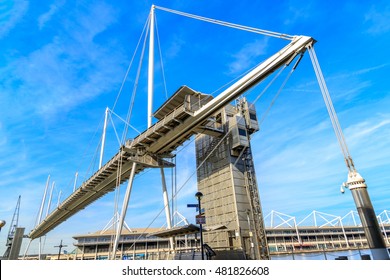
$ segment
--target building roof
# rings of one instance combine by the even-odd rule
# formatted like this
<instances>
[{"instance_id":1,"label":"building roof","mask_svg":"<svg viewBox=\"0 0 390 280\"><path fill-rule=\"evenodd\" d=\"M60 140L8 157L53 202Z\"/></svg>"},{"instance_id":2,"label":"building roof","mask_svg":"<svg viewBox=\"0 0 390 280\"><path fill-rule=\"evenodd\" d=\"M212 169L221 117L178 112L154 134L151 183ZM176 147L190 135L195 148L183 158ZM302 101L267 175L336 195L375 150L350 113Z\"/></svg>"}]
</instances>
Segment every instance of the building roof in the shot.
<instances>
[{"instance_id":1,"label":"building roof","mask_svg":"<svg viewBox=\"0 0 390 280\"><path fill-rule=\"evenodd\" d=\"M188 95L198 96L202 98L202 99L209 96L210 95L203 94L199 92L197 92L188 87L184 85L185 86L182 86L167 100L155 111L154 116L154 117L158 119L162 119L174 110L180 106L184 104L185 98Z\"/></svg>"},{"instance_id":2,"label":"building roof","mask_svg":"<svg viewBox=\"0 0 390 280\"><path fill-rule=\"evenodd\" d=\"M131 229L131 231L125 228L123 228L121 232L121 235L135 235L145 234L155 235L152 233L161 231L161 228L139 228ZM107 236L111 236L116 234L116 231L113 229L103 231L99 231L91 233L77 235L72 238L76 239L86 237L96 237Z\"/></svg>"},{"instance_id":3,"label":"building roof","mask_svg":"<svg viewBox=\"0 0 390 280\"><path fill-rule=\"evenodd\" d=\"M188 234L198 233L200 229L197 225L190 224L188 225L182 226L164 230L156 232L149 234L151 235L163 238L178 236L180 236Z\"/></svg>"}]
</instances>

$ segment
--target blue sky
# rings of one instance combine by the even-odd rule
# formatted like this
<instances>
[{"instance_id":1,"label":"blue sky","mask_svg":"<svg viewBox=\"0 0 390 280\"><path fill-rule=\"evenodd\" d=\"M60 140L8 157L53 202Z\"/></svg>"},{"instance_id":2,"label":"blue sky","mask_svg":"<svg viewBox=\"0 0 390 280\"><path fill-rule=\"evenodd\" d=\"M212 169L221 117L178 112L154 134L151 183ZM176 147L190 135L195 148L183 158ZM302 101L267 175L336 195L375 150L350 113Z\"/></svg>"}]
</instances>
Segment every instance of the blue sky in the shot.
<instances>
[{"instance_id":1,"label":"blue sky","mask_svg":"<svg viewBox=\"0 0 390 280\"><path fill-rule=\"evenodd\" d=\"M9 222L0 233L0 253L4 250L6 237L18 195L22 196L19 225L26 227L26 233L33 229L48 174L55 183L52 206L56 204L60 190L64 199L72 192L74 173L79 171L79 183L98 166L93 159L99 143L105 107L112 108L145 23L152 4L203 16L288 34L313 36L318 42L315 48L348 144L358 170L367 181L371 198L377 213L390 209L390 147L390 87L388 76L390 65L388 50L390 43L390 4L386 1L365 2L349 1L270 1L124 1L65 1L45 1L35 6L29 1L7 1L0 2L0 157L1 176L0 185L0 218ZM341 195L340 186L347 178L347 172L307 53L252 141L261 199L264 213L275 210L302 218L314 210L342 216L355 208L349 191ZM200 92L211 93L272 54L287 42L193 20L156 10L162 57L157 56L155 109L166 99L160 61L162 60L168 95L184 84ZM164 223L163 215L157 216L162 208L161 188L158 170L151 170L136 179L126 220L129 227L161 227ZM113 216L115 192L99 200L49 233L46 239L46 251L55 251L61 239L72 249L72 236L102 229ZM178 196L178 210L192 222L194 213L184 205L193 202L197 183L192 175L195 169L193 142L190 142L178 155L178 188L183 187ZM142 67L131 124L141 132L146 128L146 67ZM122 118L126 118L139 57L139 51L114 111ZM114 129L109 125L105 161L119 149L115 131L121 136L124 124L113 116ZM263 115L278 88L273 87L256 104L258 115ZM262 84L247 96L253 101L264 85ZM37 253L37 242L33 242L30 253ZM137 134L131 129L126 137L133 137ZM168 184L172 175L167 170Z\"/></svg>"}]
</instances>

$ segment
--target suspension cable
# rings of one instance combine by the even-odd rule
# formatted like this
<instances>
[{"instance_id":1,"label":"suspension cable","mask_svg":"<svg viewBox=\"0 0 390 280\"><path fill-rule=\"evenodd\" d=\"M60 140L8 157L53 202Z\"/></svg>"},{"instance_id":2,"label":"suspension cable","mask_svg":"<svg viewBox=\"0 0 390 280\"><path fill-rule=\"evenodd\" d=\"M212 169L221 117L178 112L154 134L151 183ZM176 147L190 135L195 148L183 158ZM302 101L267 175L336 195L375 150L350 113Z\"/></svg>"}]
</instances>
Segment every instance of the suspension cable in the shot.
<instances>
[{"instance_id":1,"label":"suspension cable","mask_svg":"<svg viewBox=\"0 0 390 280\"><path fill-rule=\"evenodd\" d=\"M211 23L228 27L255 33L268 36L273 37L279 38L287 40L293 40L294 36L293 36L286 34L270 31L242 25L227 22L213 19L195 15L166 8L157 6L155 6L155 8L161 10L172 13L191 18Z\"/></svg>"},{"instance_id":2,"label":"suspension cable","mask_svg":"<svg viewBox=\"0 0 390 280\"><path fill-rule=\"evenodd\" d=\"M317 78L326 107L331 120L332 124L334 130L340 147L343 154L346 165L349 171L356 171L353 161L348 149L345 138L343 133L336 113L328 90L317 58L314 49L314 45L309 45L307 48L312 62L315 73Z\"/></svg>"},{"instance_id":3,"label":"suspension cable","mask_svg":"<svg viewBox=\"0 0 390 280\"><path fill-rule=\"evenodd\" d=\"M125 120L122 118L117 114L115 112L108 108L111 113L112 114L114 115L121 120L125 124L130 127L134 130L139 134L141 134L141 132Z\"/></svg>"},{"instance_id":4,"label":"suspension cable","mask_svg":"<svg viewBox=\"0 0 390 280\"><path fill-rule=\"evenodd\" d=\"M129 123L131 118L135 100L135 98L138 87L139 80L141 72L142 64L146 46L147 38L145 35L143 47L138 67L136 78L134 83L132 97L129 106L128 114L127 115L126 122ZM125 128L122 139L122 143L125 143L128 130L128 126L125 126ZM150 17L149 15L148 25L147 23L148 28L149 30L150 21Z\"/></svg>"},{"instance_id":5,"label":"suspension cable","mask_svg":"<svg viewBox=\"0 0 390 280\"><path fill-rule=\"evenodd\" d=\"M114 110L118 101L120 96L123 89L128 76L134 60L140 44L141 40L144 35L144 34L147 29L149 19L149 17L145 23L143 30L141 34L134 52L131 60L129 64L126 72L122 82L118 93L115 101L113 105L112 110Z\"/></svg>"},{"instance_id":6,"label":"suspension cable","mask_svg":"<svg viewBox=\"0 0 390 280\"><path fill-rule=\"evenodd\" d=\"M284 88L289 79L297 67L303 56L303 54L301 54L301 55L298 59L293 67L286 77L279 89L272 100L269 106L263 115L258 124L259 126L260 127L263 122L268 115L270 111L280 94ZM286 69L286 65L285 65L282 70Z\"/></svg>"},{"instance_id":7,"label":"suspension cable","mask_svg":"<svg viewBox=\"0 0 390 280\"><path fill-rule=\"evenodd\" d=\"M111 113L109 116L111 124L112 124L114 131L116 137L120 148L121 145L121 141L120 140L114 124Z\"/></svg>"},{"instance_id":8,"label":"suspension cable","mask_svg":"<svg viewBox=\"0 0 390 280\"><path fill-rule=\"evenodd\" d=\"M161 48L161 44L159 34L158 28L157 19L156 15L154 14L155 19L155 23L157 39L159 53L160 57L160 61L162 73L163 82L164 86L165 94L166 99L168 99L168 94L166 80L165 76L163 60Z\"/></svg>"}]
</instances>

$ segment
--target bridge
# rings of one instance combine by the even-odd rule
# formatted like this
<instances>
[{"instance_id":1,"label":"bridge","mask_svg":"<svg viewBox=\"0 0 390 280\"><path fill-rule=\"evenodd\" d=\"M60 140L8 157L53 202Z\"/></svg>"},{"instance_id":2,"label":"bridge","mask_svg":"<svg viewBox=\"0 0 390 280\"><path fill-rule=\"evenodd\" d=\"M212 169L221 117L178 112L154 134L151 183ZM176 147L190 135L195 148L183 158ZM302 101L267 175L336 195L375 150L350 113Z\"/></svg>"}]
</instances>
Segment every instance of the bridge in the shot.
<instances>
[{"instance_id":1,"label":"bridge","mask_svg":"<svg viewBox=\"0 0 390 280\"><path fill-rule=\"evenodd\" d=\"M43 219L39 217L38 222L29 235L31 240L42 237L67 219L117 187L124 182L128 182L115 242L113 248L114 259L128 205L134 177L147 168L161 168L164 202L168 228L172 227L165 183L164 168L174 166L169 160L177 148L194 135L199 134L217 137L224 133L215 124L217 114L235 100L280 68L284 69L294 61L293 72L306 51L308 51L321 89L328 112L348 169L348 180L343 186L351 190L371 248L376 250L378 258L388 257L387 253L383 253L384 246L378 223L371 217L375 216L366 188L365 181L356 170L352 159L350 155L322 74L313 46L316 42L313 38L306 36L293 36L251 28L195 16L159 7L151 6L150 22L149 73L148 92L149 100L148 109L148 128L133 139L128 139L114 156L79 187L52 212ZM154 15L155 8L203 20L269 36L277 37L289 41L286 46L267 59L262 62L214 98L207 94L201 93L184 86L178 89L153 115L159 120L154 124L151 123L152 114L153 84L153 67ZM247 215L251 212L254 229L249 224L248 235L251 243L258 244L262 251L261 255L257 253L259 259L268 259L269 255L266 251L265 235L259 198L255 178L250 175L251 189L248 193L250 209ZM244 153L250 153L249 143L244 150L236 151L235 157L240 158ZM246 142L250 143L247 134L237 130L237 137L247 137ZM249 107L246 112L237 110L236 114L249 114ZM250 132L250 118L245 127ZM241 122L237 116L237 125ZM171 248L174 242L171 238Z\"/></svg>"},{"instance_id":2,"label":"bridge","mask_svg":"<svg viewBox=\"0 0 390 280\"><path fill-rule=\"evenodd\" d=\"M314 44L314 39L303 36L297 36L291 43L274 55L260 64L253 70L212 100L207 96L185 87L180 88L171 98L169 102L165 103L157 112L156 117L162 117L159 121L133 139L128 141L113 158L87 180L72 194L30 232L29 237L35 239L44 235L71 216L110 191L114 190L117 183L122 183L128 180L132 171L136 174L148 167L164 167L167 163L161 164L162 160L199 130L208 130L207 125L210 117L252 87L260 82L278 68L292 61L297 55L306 50L306 46ZM189 103L184 103L184 97L189 95L197 98L199 102ZM199 109L192 111L197 105ZM118 176L118 182L115 181Z\"/></svg>"}]
</instances>

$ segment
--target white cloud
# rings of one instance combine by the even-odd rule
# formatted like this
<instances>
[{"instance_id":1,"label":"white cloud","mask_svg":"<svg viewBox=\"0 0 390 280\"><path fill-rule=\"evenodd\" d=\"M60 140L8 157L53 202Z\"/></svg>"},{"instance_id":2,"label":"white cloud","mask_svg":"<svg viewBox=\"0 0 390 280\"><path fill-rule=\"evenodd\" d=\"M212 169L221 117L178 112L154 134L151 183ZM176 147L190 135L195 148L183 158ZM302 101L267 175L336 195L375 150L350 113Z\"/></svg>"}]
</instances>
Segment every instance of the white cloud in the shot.
<instances>
[{"instance_id":1,"label":"white cloud","mask_svg":"<svg viewBox=\"0 0 390 280\"><path fill-rule=\"evenodd\" d=\"M48 118L58 113L68 111L79 105L111 90L120 80L121 70L120 53L111 53L109 45L98 44L94 41L96 36L107 29L115 20L115 11L104 5L96 5L86 12L77 11L75 19L70 23L65 24L62 35L54 37L51 42L32 52L28 55L17 60L3 69L5 74L1 80L5 81L3 90L8 96L13 96L12 101L18 103L19 108L26 108L26 102L29 108Z\"/></svg>"},{"instance_id":2,"label":"white cloud","mask_svg":"<svg viewBox=\"0 0 390 280\"><path fill-rule=\"evenodd\" d=\"M65 0L59 0L52 4L47 12L38 17L38 23L39 29L43 29L47 22L51 21L50 20L65 3Z\"/></svg>"},{"instance_id":3,"label":"white cloud","mask_svg":"<svg viewBox=\"0 0 390 280\"><path fill-rule=\"evenodd\" d=\"M185 41L177 36L178 35L174 35L173 40L170 41L170 44L168 48L164 53L165 53L166 58L171 59L176 58L182 49L185 44Z\"/></svg>"},{"instance_id":4,"label":"white cloud","mask_svg":"<svg viewBox=\"0 0 390 280\"><path fill-rule=\"evenodd\" d=\"M374 35L381 35L386 33L390 31L390 6L383 7L379 8L372 6L370 10L365 14L364 18L366 23L369 25L366 31L368 33Z\"/></svg>"},{"instance_id":5,"label":"white cloud","mask_svg":"<svg viewBox=\"0 0 390 280\"><path fill-rule=\"evenodd\" d=\"M29 4L28 1L20 0L15 0L13 1L7 1L0 3L0 10L3 14L0 14L0 39L4 37L17 25L20 20L22 20L28 9Z\"/></svg>"},{"instance_id":6,"label":"white cloud","mask_svg":"<svg viewBox=\"0 0 390 280\"><path fill-rule=\"evenodd\" d=\"M286 15L286 19L284 20L284 24L287 25L291 25L295 24L298 20L302 21L307 19L313 14L312 9L310 5L310 3L306 2L303 5L300 1L298 5L293 5L291 2ZM304 5L306 4L307 6Z\"/></svg>"},{"instance_id":7,"label":"white cloud","mask_svg":"<svg viewBox=\"0 0 390 280\"><path fill-rule=\"evenodd\" d=\"M268 46L268 38L266 37L260 40L255 40L254 42L244 45L244 47L235 54L231 56L235 59L228 66L229 74L236 74L248 69L254 65L253 61L258 61L258 57L265 54Z\"/></svg>"}]
</instances>

